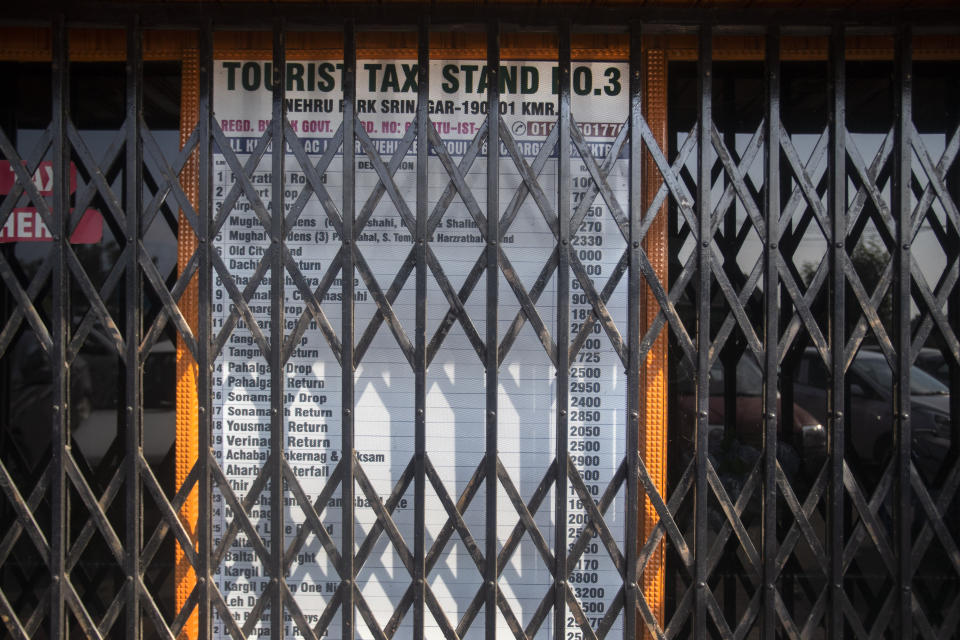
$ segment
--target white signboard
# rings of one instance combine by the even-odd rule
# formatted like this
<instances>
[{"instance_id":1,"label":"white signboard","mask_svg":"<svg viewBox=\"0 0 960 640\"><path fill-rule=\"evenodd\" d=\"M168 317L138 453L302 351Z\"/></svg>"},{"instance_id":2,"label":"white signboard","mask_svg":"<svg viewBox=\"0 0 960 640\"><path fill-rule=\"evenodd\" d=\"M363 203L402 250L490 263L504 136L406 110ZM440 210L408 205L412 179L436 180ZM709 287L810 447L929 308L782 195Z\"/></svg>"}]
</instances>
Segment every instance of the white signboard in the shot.
<instances>
[{"instance_id":1,"label":"white signboard","mask_svg":"<svg viewBox=\"0 0 960 640\"><path fill-rule=\"evenodd\" d=\"M485 244L463 198L454 195L440 217L438 205L451 180L433 147L429 159L429 212L437 222L428 244L443 272L427 274L427 341L438 346L428 366L426 394L427 454L451 502L458 502L485 453L485 366L469 336L485 337L485 273L471 281L468 274L485 261ZM382 195L355 245L360 257L355 282L355 345L372 335L355 376L355 443L360 466L382 500L387 500L414 455L414 373L393 331L377 317L376 295L403 285L391 306L406 339L415 342L415 276L395 283L396 274L412 259L413 235L388 195ZM499 377L499 456L516 490L528 506L555 456L557 376L547 351L527 319L503 356ZM315 501L341 457L341 369L319 325L310 323L285 368L283 452L308 497ZM251 333L241 320L214 366L215 455L238 497L246 496L269 454L270 372ZM625 372L605 332L597 324L570 366L569 450L590 492L598 501L625 456ZM474 60L436 60L430 67L430 118L453 161L460 166L480 212L487 213L485 143L472 162L464 159L483 124L487 107L485 64ZM357 75L357 117L386 165L415 121L417 64L408 60L360 60ZM215 71L215 115L242 164L248 161L271 117L270 62L218 60ZM505 61L502 67L502 116L524 162L531 165L557 120L556 65L545 62ZM287 63L287 116L312 162L318 162L342 122L341 62L305 61ZM503 251L525 294L531 296L544 326L556 340L556 273L548 266L557 242L535 200L528 194L504 234ZM598 164L603 163L627 117L627 64L577 61L572 66L572 111ZM430 569L427 585L455 628L483 586L483 576L460 533L452 532ZM362 599L382 627L394 615L412 579L391 542L382 532L357 576ZM616 271L627 244L602 198L598 197L575 232L572 247L599 292ZM526 531L504 566L499 584L515 617L525 627L554 583L548 566ZM287 246L313 290L329 271L342 242L315 195L287 234ZM249 283L271 241L244 197L240 197L214 244L241 291ZM286 579L306 619L315 626L341 581L315 534L309 535ZM242 624L270 582L244 531L238 533L216 578L235 620ZM609 608L623 581L596 535L571 574L571 585L594 628ZM566 528L569 546L589 522L582 502L570 486L566 522L556 522L553 489L531 510L548 546L553 547L555 525ZM288 548L305 516L289 490L284 494L286 532L270 531L269 486L255 502L249 517L268 547L272 536L283 535ZM500 144L501 226L522 181L514 159ZM394 180L410 212L416 210L416 143L397 164ZM443 534L449 515L433 482L426 489L427 549ZM358 142L356 153L357 216L379 182L374 164ZM485 487L483 482L462 516L480 553L485 553ZM521 310L516 290L501 272L498 334L504 339ZM498 488L497 533L501 551L521 519L502 483ZM288 272L284 282L284 333L290 336L304 310L303 296ZM414 505L412 481L392 514L412 554ZM249 302L255 320L270 338L270 270ZM222 155L214 155L214 206L218 211L234 185L235 176ZM356 489L356 554L377 520L360 485ZM289 146L285 174L285 207L289 211L307 181ZM591 308L582 286L571 272L571 336L578 334ZM337 266L335 279L323 299L323 312L341 341L341 281ZM340 489L319 514L336 546L342 544ZM338 208L342 205L342 149L323 174L324 185ZM222 278L214 273L214 330L218 331L233 308ZM624 209L628 203L625 147L609 173L609 184ZM556 151L552 152L537 179L556 216ZM626 277L621 278L607 306L621 333L626 330ZM471 288L464 304L468 316L437 335L454 295ZM214 536L219 543L235 516L221 495L215 495ZM574 150L571 162L575 205L591 183L586 166ZM252 182L265 205L270 206L270 153L257 166ZM615 540L623 548L623 488L605 516ZM411 637L412 609L405 609L395 638ZM483 638L482 608L463 638ZM427 638L443 638L440 627L428 611ZM326 637L341 638L340 614L333 616ZM536 637L552 637L552 615L547 615ZM283 623L288 638L300 635L289 613ZM575 640L582 634L568 615L566 637ZM374 637L358 615L357 637ZM216 637L229 637L222 620L216 620ZM498 613L503 638L510 635L505 617ZM268 606L258 630L271 625Z\"/></svg>"}]
</instances>

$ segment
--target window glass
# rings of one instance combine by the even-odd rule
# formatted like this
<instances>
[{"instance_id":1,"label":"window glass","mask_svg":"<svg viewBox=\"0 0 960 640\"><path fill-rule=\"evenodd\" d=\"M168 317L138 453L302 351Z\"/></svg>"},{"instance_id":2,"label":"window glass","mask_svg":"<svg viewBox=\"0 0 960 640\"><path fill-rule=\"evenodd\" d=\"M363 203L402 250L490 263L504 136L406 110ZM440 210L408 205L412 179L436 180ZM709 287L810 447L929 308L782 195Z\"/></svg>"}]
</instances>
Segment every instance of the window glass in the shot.
<instances>
[{"instance_id":1,"label":"window glass","mask_svg":"<svg viewBox=\"0 0 960 640\"><path fill-rule=\"evenodd\" d=\"M124 350L128 308L124 295L130 255L125 242L126 198L124 129L126 90L125 63L71 63L69 104L71 240L68 281L68 336L70 455L94 496L109 496L123 458L126 427ZM8 271L0 289L0 395L0 458L24 497L38 486L50 459L56 365L48 355L50 336L55 329L53 290L54 244L37 203L22 195L0 229L0 256ZM48 204L52 201L53 181L51 133L51 65L47 63L4 63L0 69L9 89L0 103L0 125L18 157L0 154L0 201L6 199L15 181L12 167L20 161L36 168L32 180ZM175 409L175 335L170 324L143 363L142 407L145 456L162 487L173 496ZM143 201L146 208L161 189L161 169L179 150L180 63L150 62L144 64L144 138ZM69 517L78 527L67 534L73 557L69 569L79 596L94 619L100 620L124 585L124 575L100 533L80 532L91 517L79 495L71 488ZM153 217L143 217L142 246L163 280L172 284L177 270L177 211L161 206ZM15 576L35 576L35 550L23 536L13 556L20 565L20 575L6 563L0 587L9 596L29 586ZM144 569L148 586L156 583L155 574L172 575L173 539L169 535L153 563ZM146 278L141 278L143 330L151 325L162 305ZM122 497L104 507L111 526L123 536L125 512ZM144 531L153 531L159 520L159 510L146 506L143 515ZM20 620L31 617L30 597L13 598ZM15 517L11 505L3 501L0 521L10 523ZM46 528L47 512L40 506L36 515ZM171 604L161 596L158 604L167 611Z\"/></svg>"}]
</instances>

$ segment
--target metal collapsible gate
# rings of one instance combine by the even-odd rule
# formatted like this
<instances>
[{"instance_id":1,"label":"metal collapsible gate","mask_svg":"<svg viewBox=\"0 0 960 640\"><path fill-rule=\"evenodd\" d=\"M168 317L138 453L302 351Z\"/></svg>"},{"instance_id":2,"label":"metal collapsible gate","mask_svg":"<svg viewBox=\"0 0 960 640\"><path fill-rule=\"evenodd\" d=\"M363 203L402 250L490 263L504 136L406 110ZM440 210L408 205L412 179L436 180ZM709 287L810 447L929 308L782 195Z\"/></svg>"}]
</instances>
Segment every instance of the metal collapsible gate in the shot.
<instances>
[{"instance_id":1,"label":"metal collapsible gate","mask_svg":"<svg viewBox=\"0 0 960 640\"><path fill-rule=\"evenodd\" d=\"M955 11L878 14L566 8L553 15L519 7L414 9L283 6L201 7L167 4L106 10L83 4L49 23L52 115L30 151L19 151L11 128L0 134L0 153L14 176L0 203L0 225L32 206L50 232L41 260L28 268L13 250L0 253L4 300L0 355L8 361L25 334L37 342L50 399L49 423L26 425L50 435L33 460L15 437L0 452L0 487L6 521L0 535L0 618L9 637L400 637L627 637L954 637L960 627L960 454L960 264L958 67L945 67L946 123L938 135L914 123L915 44L923 35L957 39L960 19ZM488 76L483 114L501 114L501 36L510 24L554 30L559 91L545 148L528 164L504 118L485 116L461 165L444 153L430 110L431 32L466 24L483 34ZM383 324L397 340L412 378L412 454L385 498L374 487L357 452L356 369ZM308 496L287 456L284 384L292 352L313 322L339 366L340 458L318 491ZM428 366L453 325L461 325L483 370L482 457L462 486L446 488L429 445ZM502 461L502 362L524 324L532 326L556 373L551 460L534 486L522 488ZM218 359L241 323L267 363L269 453L242 492L228 480L214 446ZM358 30L409 25L416 33L418 102L400 152L380 157L358 114ZM626 377L618 427L624 443L606 484L591 494L571 448L571 372L594 326ZM70 32L74 23L126 29L124 124L98 162L72 121ZM216 30L272 27L271 114L252 147L238 154L213 112ZM609 142L608 160L593 157L571 108L571 27L628 33L627 116ZM342 123L323 152L309 157L287 117L287 38L294 32L332 27L342 39ZM171 336L196 369L195 460L171 481L145 453L145 368L158 343ZM197 112L178 155L162 162L144 115L144 31L189 26L197 47ZM644 41L671 32L685 34L695 50L693 127L659 137L645 117ZM96 462L87 459L74 439L77 355L94 333L119 365L116 439ZM828 42L822 88L825 118L804 153L784 118L782 41L796 32ZM738 31L763 41L755 121L748 130L716 126L714 38ZM847 43L860 29L892 41L889 91L891 119L872 138L846 123L848 84L861 69L848 62ZM666 485L651 470L641 448L647 358L656 341L668 338L671 357L669 457ZM317 198L339 242L319 283L305 278L287 243L305 205L284 206L285 177L291 169L305 176L298 198ZM469 212L482 239L474 266L457 289L447 280L431 239L445 213L432 205L431 187ZM850 381L861 359L885 361L890 387L890 441L877 436L865 455L852 436L867 378ZM251 278L238 284L216 244L231 208L244 198L267 241ZM536 282L523 282L502 244L527 197L545 218L552 242ZM375 277L372 252L358 241L383 195L411 242L399 272ZM310 537L335 570L334 586L315 616L308 616L287 578ZM219 575L235 537L244 535L267 584L240 617ZM622 243L612 273L589 274L574 246L595 200ZM550 573L537 604L517 614L503 573L524 537ZM465 548L475 590L456 611L444 610L430 574L454 537ZM99 282L91 280L86 250L72 243L81 210L97 207L119 247ZM360 582L387 540L407 583L389 615L380 615ZM920 362L929 353L945 362L948 407L933 415L912 391ZM585 611L577 582L590 544L617 577L593 612ZM142 240L158 222L180 238L180 263L164 273ZM815 365L824 372L824 422L799 400L801 377ZM669 216L670 274L651 265L649 230ZM416 158L414 197L408 203L393 178L408 151ZM20 373L6 371L4 430L14 429ZM745 360L760 373L755 408L737 386ZM404 327L393 308L411 274L414 325ZM869 285L860 258L869 231L882 257ZM436 279L449 310L440 318L428 318L428 276ZM215 156L237 176L224 199L215 201ZM326 172L335 154L342 155L342 199L330 198ZM368 325L356 319L357 280L377 307ZM412 538L393 520L412 486ZM545 196L539 175L554 150L556 193ZM426 493L443 503L442 527L429 532ZM626 200L608 182L618 157L626 164ZM819 255L807 269L799 238L816 231ZM270 191L258 193L252 178L261 160L270 164ZM476 158L486 161L483 193L465 177ZM503 196L502 164L515 163L520 185ZM368 161L377 178L372 190L358 183L357 159ZM733 472L731 441L758 443ZM735 417L756 410L755 435L742 435ZM284 285L303 296L296 317L288 314ZM937 468L920 467L930 428ZM473 292L484 292L483 318L468 317ZM566 527L574 503L587 515L575 534ZM917 246L942 254L932 277ZM370 527L357 525L358 499L375 518ZM249 512L269 506L266 529L254 525ZM53 168L49 188L33 177L45 161ZM574 186L572 162L584 164L590 179ZM510 302L518 315L505 332L499 320ZM576 325L570 296L583 295L584 313ZM254 303L269 305L269 325L256 321ZM12 19L34 20L27 4L10 9ZM431 152L443 163L441 178L427 172ZM232 514L215 533L216 508ZM342 285L338 301L327 297L337 277ZM479 508L480 531L464 515ZM756 253L743 268L745 241ZM609 311L621 296L623 318ZM620 534L607 523L617 509Z\"/></svg>"}]
</instances>

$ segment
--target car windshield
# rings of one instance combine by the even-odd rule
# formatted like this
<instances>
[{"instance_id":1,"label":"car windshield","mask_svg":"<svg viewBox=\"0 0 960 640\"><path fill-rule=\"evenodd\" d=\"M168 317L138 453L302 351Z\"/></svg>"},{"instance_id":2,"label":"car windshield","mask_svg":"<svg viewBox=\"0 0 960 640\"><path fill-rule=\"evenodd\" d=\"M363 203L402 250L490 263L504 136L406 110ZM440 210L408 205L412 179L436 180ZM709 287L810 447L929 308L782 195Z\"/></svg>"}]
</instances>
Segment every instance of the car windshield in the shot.
<instances>
[{"instance_id":1,"label":"car windshield","mask_svg":"<svg viewBox=\"0 0 960 640\"><path fill-rule=\"evenodd\" d=\"M880 388L887 389L891 388L893 383L892 370L882 357L858 357L854 361L853 368L860 374L871 381ZM911 395L949 395L949 389L942 383L932 376L914 365L910 371Z\"/></svg>"},{"instance_id":2,"label":"car windshield","mask_svg":"<svg viewBox=\"0 0 960 640\"><path fill-rule=\"evenodd\" d=\"M737 368L737 394L743 396L760 396L762 392L762 386L763 378L762 373L753 359L745 356L739 362Z\"/></svg>"},{"instance_id":3,"label":"car windshield","mask_svg":"<svg viewBox=\"0 0 960 640\"><path fill-rule=\"evenodd\" d=\"M736 373L736 396L760 396L762 392L763 375L758 365L752 356L745 355L737 362ZM711 370L711 395L719 396L724 394L723 388L724 372L721 364L718 359L714 364Z\"/></svg>"}]
</instances>

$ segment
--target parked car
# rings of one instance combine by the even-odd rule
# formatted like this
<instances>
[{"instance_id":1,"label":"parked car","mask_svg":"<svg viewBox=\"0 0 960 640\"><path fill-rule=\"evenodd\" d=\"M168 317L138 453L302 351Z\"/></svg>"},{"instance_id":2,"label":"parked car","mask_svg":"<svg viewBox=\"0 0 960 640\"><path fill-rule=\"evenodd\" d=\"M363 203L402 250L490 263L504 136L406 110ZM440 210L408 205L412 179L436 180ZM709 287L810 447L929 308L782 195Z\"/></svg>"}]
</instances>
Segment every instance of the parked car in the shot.
<instances>
[{"instance_id":1,"label":"parked car","mask_svg":"<svg viewBox=\"0 0 960 640\"><path fill-rule=\"evenodd\" d=\"M928 373L944 384L949 386L949 366L941 350L933 348L922 348L915 361L916 366Z\"/></svg>"},{"instance_id":2,"label":"parked car","mask_svg":"<svg viewBox=\"0 0 960 640\"><path fill-rule=\"evenodd\" d=\"M847 454L853 453L863 470L876 471L884 467L893 447L893 373L882 352L861 348L846 374L847 392ZM917 366L910 369L910 396L913 458L917 469L929 484L939 473L951 443L951 429L949 411L950 398L947 386ZM817 350L810 348L804 352L795 385L795 400L820 420L826 421L827 393L831 379Z\"/></svg>"},{"instance_id":3,"label":"parked car","mask_svg":"<svg viewBox=\"0 0 960 640\"><path fill-rule=\"evenodd\" d=\"M710 371L708 422L708 452L709 458L727 495L733 500L739 500L763 451L763 372L750 354L741 357L736 366L735 397L730 401L726 396L725 371L721 362L715 362ZM789 416L783 410L782 400L778 393L776 410L779 417L777 436L777 462L794 489L803 496L824 462L826 455L826 436L823 423L795 402ZM696 449L694 445L697 418L694 381L695 377L688 364L680 363L672 368L673 383L677 393L674 414L674 439L671 444L676 468L683 468ZM743 521L758 523L761 506L761 492L755 489L742 514ZM719 505L711 501L707 511L711 530L718 530L727 519ZM785 521L791 517L785 504L781 502L779 508Z\"/></svg>"},{"instance_id":4,"label":"parked car","mask_svg":"<svg viewBox=\"0 0 960 640\"><path fill-rule=\"evenodd\" d=\"M738 362L736 368L736 402L731 408L725 400L724 368L719 360L714 363L710 372L710 394L708 418L708 425L711 450L715 450L722 441L736 439L739 443L759 450L762 446L763 435L762 398L763 373L752 356L744 355ZM792 423L786 429L782 419L778 426L778 441L791 447L801 459L822 458L826 450L826 438L822 420L815 417L800 404L795 402L792 413ZM678 413L681 435L692 444L696 418L693 373L681 362L674 378L678 387ZM735 411L733 433L728 433L726 428L728 408ZM780 398L778 393L777 414L782 415Z\"/></svg>"}]
</instances>

